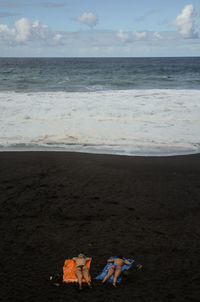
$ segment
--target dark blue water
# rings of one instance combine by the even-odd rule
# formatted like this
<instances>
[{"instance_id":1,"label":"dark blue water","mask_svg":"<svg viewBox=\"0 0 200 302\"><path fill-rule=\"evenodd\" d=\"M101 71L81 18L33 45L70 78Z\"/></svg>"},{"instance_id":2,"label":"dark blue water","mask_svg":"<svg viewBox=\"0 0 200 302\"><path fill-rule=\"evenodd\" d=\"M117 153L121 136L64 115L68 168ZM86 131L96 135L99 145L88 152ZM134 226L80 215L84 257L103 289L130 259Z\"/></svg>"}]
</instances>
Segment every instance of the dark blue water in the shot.
<instances>
[{"instance_id":1,"label":"dark blue water","mask_svg":"<svg viewBox=\"0 0 200 302\"><path fill-rule=\"evenodd\" d=\"M0 91L34 92L45 91L64 91L71 92L76 91L83 92L88 91L111 90L144 89L200 89L200 57L188 57L184 58L0 58Z\"/></svg>"}]
</instances>

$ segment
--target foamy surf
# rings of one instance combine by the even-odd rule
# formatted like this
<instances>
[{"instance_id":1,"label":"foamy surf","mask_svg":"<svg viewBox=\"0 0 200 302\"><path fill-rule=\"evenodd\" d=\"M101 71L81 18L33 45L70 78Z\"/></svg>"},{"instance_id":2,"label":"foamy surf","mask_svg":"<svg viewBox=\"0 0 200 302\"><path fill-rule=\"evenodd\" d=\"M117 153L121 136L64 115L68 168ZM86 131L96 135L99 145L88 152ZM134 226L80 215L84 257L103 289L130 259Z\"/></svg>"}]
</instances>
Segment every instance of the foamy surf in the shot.
<instances>
[{"instance_id":1,"label":"foamy surf","mask_svg":"<svg viewBox=\"0 0 200 302\"><path fill-rule=\"evenodd\" d=\"M0 151L11 150L48 150L75 151L95 153L135 155L153 155L158 156L196 153L200 152L200 141L199 137L200 123L200 90L152 89L150 90L122 90L87 92L48 92L26 93L0 92L0 147Z\"/></svg>"}]
</instances>

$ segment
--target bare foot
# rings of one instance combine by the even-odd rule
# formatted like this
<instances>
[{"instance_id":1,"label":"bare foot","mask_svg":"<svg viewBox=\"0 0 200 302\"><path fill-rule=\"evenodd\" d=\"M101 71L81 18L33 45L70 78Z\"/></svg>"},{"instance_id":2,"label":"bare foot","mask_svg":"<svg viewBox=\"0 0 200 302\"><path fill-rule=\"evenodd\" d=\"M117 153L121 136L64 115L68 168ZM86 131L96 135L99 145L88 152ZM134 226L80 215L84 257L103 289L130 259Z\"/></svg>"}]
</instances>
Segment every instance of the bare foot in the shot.
<instances>
[{"instance_id":1,"label":"bare foot","mask_svg":"<svg viewBox=\"0 0 200 302\"><path fill-rule=\"evenodd\" d=\"M91 282L88 282L88 286L91 290L92 287Z\"/></svg>"},{"instance_id":2,"label":"bare foot","mask_svg":"<svg viewBox=\"0 0 200 302\"><path fill-rule=\"evenodd\" d=\"M117 287L115 283L114 282L113 285L116 289Z\"/></svg>"}]
</instances>

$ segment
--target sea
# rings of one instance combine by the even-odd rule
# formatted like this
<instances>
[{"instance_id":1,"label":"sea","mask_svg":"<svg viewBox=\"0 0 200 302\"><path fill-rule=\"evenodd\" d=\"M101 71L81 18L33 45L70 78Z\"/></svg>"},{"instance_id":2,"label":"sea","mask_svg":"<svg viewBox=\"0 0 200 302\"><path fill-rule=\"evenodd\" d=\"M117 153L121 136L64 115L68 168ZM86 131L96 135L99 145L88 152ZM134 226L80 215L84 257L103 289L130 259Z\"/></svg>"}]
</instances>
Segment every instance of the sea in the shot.
<instances>
[{"instance_id":1,"label":"sea","mask_svg":"<svg viewBox=\"0 0 200 302\"><path fill-rule=\"evenodd\" d=\"M200 153L200 57L166 57L164 58L0 58L0 151L64 151L141 156L165 156Z\"/></svg>"}]
</instances>

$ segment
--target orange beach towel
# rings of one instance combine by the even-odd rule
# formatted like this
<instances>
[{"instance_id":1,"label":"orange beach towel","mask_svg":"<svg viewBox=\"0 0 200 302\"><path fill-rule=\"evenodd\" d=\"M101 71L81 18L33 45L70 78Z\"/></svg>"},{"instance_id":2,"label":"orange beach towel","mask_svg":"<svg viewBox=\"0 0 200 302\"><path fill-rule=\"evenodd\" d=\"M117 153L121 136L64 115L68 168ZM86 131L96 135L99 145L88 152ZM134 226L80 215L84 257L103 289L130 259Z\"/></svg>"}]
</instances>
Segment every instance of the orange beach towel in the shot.
<instances>
[{"instance_id":1,"label":"orange beach towel","mask_svg":"<svg viewBox=\"0 0 200 302\"><path fill-rule=\"evenodd\" d=\"M78 282L78 281L77 277L75 273L76 265L75 261L71 259L66 259L63 268L63 282L65 283ZM91 260L91 258L86 264L87 267L90 268ZM85 278L84 280L83 278L82 282L86 282ZM91 281L91 277L90 275L90 279Z\"/></svg>"}]
</instances>

